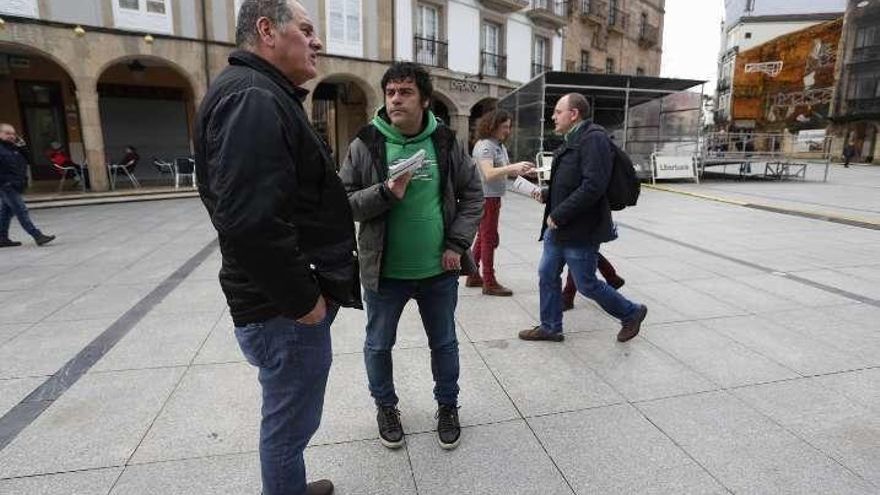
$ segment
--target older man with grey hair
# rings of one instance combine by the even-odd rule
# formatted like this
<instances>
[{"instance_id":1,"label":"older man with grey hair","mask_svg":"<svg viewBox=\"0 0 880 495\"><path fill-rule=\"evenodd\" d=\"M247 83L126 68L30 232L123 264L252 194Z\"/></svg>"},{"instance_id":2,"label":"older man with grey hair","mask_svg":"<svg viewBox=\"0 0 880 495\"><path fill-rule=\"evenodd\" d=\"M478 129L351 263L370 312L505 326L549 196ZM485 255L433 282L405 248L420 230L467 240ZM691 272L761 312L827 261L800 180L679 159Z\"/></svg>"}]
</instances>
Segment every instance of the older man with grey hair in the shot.
<instances>
[{"instance_id":1,"label":"older man with grey hair","mask_svg":"<svg viewBox=\"0 0 880 495\"><path fill-rule=\"evenodd\" d=\"M320 423L326 385L332 358L330 327L340 306L361 307L354 225L347 197L327 147L311 127L301 102L307 93L300 85L317 76L317 53L323 48L307 11L297 2L286 0L244 0L239 13L236 38L239 49L229 56L229 66L217 77L204 98L196 122L196 161L199 192L218 234L223 261L219 277L235 326L235 335L247 361L258 368L263 400L260 445L263 495L330 495L335 488L327 479L307 484L302 453Z\"/></svg>"}]
</instances>

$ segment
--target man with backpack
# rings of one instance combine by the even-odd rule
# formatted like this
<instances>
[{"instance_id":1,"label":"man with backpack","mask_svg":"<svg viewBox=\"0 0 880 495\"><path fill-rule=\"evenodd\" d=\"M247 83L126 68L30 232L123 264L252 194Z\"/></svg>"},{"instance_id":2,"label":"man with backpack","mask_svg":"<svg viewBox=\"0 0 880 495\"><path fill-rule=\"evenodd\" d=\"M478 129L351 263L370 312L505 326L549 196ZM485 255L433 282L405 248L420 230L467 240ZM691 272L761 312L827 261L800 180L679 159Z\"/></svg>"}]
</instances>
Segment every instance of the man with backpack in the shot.
<instances>
[{"instance_id":1,"label":"man with backpack","mask_svg":"<svg viewBox=\"0 0 880 495\"><path fill-rule=\"evenodd\" d=\"M555 131L565 136L565 143L554 153L549 186L541 190L538 200L546 204L540 236L544 243L539 269L540 309L541 325L520 332L518 337L524 340L564 341L562 322L562 286L560 277L563 266L567 264L580 294L597 302L607 313L621 321L622 326L616 340L624 342L636 337L647 314L647 307L628 300L608 284L595 276L600 245L615 238L611 210L635 203L639 188L631 182L628 171L615 171L615 167L625 168L625 159L614 160L625 157L610 141L605 131L588 119L590 112L589 104L582 94L570 93L559 99L554 110Z\"/></svg>"}]
</instances>

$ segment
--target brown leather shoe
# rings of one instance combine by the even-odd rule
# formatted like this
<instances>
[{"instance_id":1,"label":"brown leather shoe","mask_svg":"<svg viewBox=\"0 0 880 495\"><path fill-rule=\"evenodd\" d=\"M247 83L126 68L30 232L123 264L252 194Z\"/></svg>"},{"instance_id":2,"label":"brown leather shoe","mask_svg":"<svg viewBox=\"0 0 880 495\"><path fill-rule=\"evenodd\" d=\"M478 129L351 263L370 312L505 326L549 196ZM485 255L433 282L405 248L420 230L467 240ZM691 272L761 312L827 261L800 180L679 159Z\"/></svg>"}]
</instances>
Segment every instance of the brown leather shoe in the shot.
<instances>
[{"instance_id":1,"label":"brown leather shoe","mask_svg":"<svg viewBox=\"0 0 880 495\"><path fill-rule=\"evenodd\" d=\"M333 495L334 491L334 487L331 481L325 479L308 483L306 493L306 495Z\"/></svg>"},{"instance_id":2,"label":"brown leather shoe","mask_svg":"<svg viewBox=\"0 0 880 495\"><path fill-rule=\"evenodd\" d=\"M497 283L491 284L484 284L483 287L482 292L484 295L495 296L500 296L504 297L513 295L513 291L509 289Z\"/></svg>"},{"instance_id":3,"label":"brown leather shoe","mask_svg":"<svg viewBox=\"0 0 880 495\"><path fill-rule=\"evenodd\" d=\"M539 325L529 329L520 331L518 335L520 339L530 341L547 341L560 342L564 340L564 336L562 332L550 332Z\"/></svg>"},{"instance_id":4,"label":"brown leather shoe","mask_svg":"<svg viewBox=\"0 0 880 495\"><path fill-rule=\"evenodd\" d=\"M478 275L468 275L466 279L465 286L468 287L483 287L483 279Z\"/></svg>"},{"instance_id":5,"label":"brown leather shoe","mask_svg":"<svg viewBox=\"0 0 880 495\"><path fill-rule=\"evenodd\" d=\"M646 317L647 313L647 307L641 304L633 320L622 323L622 327L616 339L620 342L625 342L637 336L640 330L641 324Z\"/></svg>"}]
</instances>

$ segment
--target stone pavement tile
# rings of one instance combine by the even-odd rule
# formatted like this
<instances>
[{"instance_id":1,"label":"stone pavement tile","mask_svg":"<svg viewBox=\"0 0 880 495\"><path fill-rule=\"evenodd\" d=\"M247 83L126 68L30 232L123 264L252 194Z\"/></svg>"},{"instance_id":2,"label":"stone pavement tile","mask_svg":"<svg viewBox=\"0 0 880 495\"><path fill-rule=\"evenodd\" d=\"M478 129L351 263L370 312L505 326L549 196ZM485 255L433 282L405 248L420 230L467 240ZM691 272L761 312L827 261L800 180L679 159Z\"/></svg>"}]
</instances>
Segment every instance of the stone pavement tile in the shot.
<instances>
[{"instance_id":1,"label":"stone pavement tile","mask_svg":"<svg viewBox=\"0 0 880 495\"><path fill-rule=\"evenodd\" d=\"M468 297L459 299L456 315L456 320L461 326L471 341L476 342L492 340L507 339L521 330L532 327L538 323L527 311L522 308L514 298L508 297L481 297Z\"/></svg>"},{"instance_id":2,"label":"stone pavement tile","mask_svg":"<svg viewBox=\"0 0 880 495\"><path fill-rule=\"evenodd\" d=\"M852 324L876 330L880 328L877 321L880 321L880 307L862 303L852 304L852 305L823 308L829 314L837 317L844 321L852 322Z\"/></svg>"},{"instance_id":3,"label":"stone pavement tile","mask_svg":"<svg viewBox=\"0 0 880 495\"><path fill-rule=\"evenodd\" d=\"M565 343L591 368L618 392L632 402L717 389L718 387L644 339L637 338L625 343L619 343L613 336L597 333L584 333L570 336Z\"/></svg>"},{"instance_id":4,"label":"stone pavement tile","mask_svg":"<svg viewBox=\"0 0 880 495\"><path fill-rule=\"evenodd\" d=\"M99 258L97 259L90 259L78 264L72 264L45 282L49 286L56 288L88 288L101 285L113 276L127 269L131 263L108 263Z\"/></svg>"},{"instance_id":5,"label":"stone pavement tile","mask_svg":"<svg viewBox=\"0 0 880 495\"><path fill-rule=\"evenodd\" d=\"M735 280L764 291L769 292L783 298L791 300L803 306L810 307L852 304L852 300L787 278L783 276L772 274L765 274L760 276L736 277Z\"/></svg>"},{"instance_id":6,"label":"stone pavement tile","mask_svg":"<svg viewBox=\"0 0 880 495\"><path fill-rule=\"evenodd\" d=\"M724 335L714 331L697 322L687 322L662 325L647 326L639 335L675 357L705 377L725 388L794 378L800 375L755 352Z\"/></svg>"},{"instance_id":7,"label":"stone pavement tile","mask_svg":"<svg viewBox=\"0 0 880 495\"><path fill-rule=\"evenodd\" d=\"M190 364L214 326L218 318L217 314L196 313L183 318L179 315L168 314L163 312L152 312L143 319L92 368L93 371L101 371L173 366L184 366Z\"/></svg>"},{"instance_id":8,"label":"stone pavement tile","mask_svg":"<svg viewBox=\"0 0 880 495\"><path fill-rule=\"evenodd\" d=\"M803 375L823 374L864 367L862 360L853 354L842 351L833 346L773 322L765 316L745 316L702 321L705 326L717 331L776 362Z\"/></svg>"},{"instance_id":9,"label":"stone pavement tile","mask_svg":"<svg viewBox=\"0 0 880 495\"><path fill-rule=\"evenodd\" d=\"M860 370L821 376L814 378L817 382L842 394L851 400L855 402L871 408L880 414L880 368L872 368L874 369Z\"/></svg>"},{"instance_id":10,"label":"stone pavement tile","mask_svg":"<svg viewBox=\"0 0 880 495\"><path fill-rule=\"evenodd\" d=\"M111 488L121 472L121 468L109 468L30 477L0 480L0 493L12 495L24 494L43 495L106 495Z\"/></svg>"},{"instance_id":11,"label":"stone pavement tile","mask_svg":"<svg viewBox=\"0 0 880 495\"><path fill-rule=\"evenodd\" d=\"M52 265L28 265L12 268L0 277L0 291L4 291L9 291L10 295L17 291L31 289L44 284L59 273L67 272L67 267ZM0 292L0 296L5 295Z\"/></svg>"},{"instance_id":12,"label":"stone pavement tile","mask_svg":"<svg viewBox=\"0 0 880 495\"><path fill-rule=\"evenodd\" d=\"M482 355L521 414L525 417L588 408L623 402L623 398L618 394L563 344L555 343L529 342L514 340L494 341L476 344L477 351Z\"/></svg>"},{"instance_id":13,"label":"stone pavement tile","mask_svg":"<svg viewBox=\"0 0 880 495\"><path fill-rule=\"evenodd\" d=\"M670 282L670 278L651 269L648 262L652 258L643 258L633 259L620 256L616 256L603 246L603 253L612 264L620 277L624 278L627 284L636 285L665 282Z\"/></svg>"},{"instance_id":14,"label":"stone pavement tile","mask_svg":"<svg viewBox=\"0 0 880 495\"><path fill-rule=\"evenodd\" d=\"M348 354L335 357L325 398L324 416L321 427L310 443L315 445L378 438L375 407L369 392L362 354ZM427 348L395 350L393 354L394 364L395 388L400 401L398 405L404 430L407 434L434 430L436 426L435 414L437 406L433 396L433 381L430 362L430 352ZM474 425L509 420L517 417L517 413L504 392L480 358L470 345L464 343L460 348L460 420L463 425Z\"/></svg>"},{"instance_id":15,"label":"stone pavement tile","mask_svg":"<svg viewBox=\"0 0 880 495\"><path fill-rule=\"evenodd\" d=\"M386 448L377 440L310 447L305 452L307 475L309 479L329 479L334 483L335 495L416 495L416 491L406 449L390 450Z\"/></svg>"},{"instance_id":16,"label":"stone pavement tile","mask_svg":"<svg viewBox=\"0 0 880 495\"><path fill-rule=\"evenodd\" d=\"M211 281L195 281L185 280L172 291L158 304L153 308L152 312L168 315L190 315L200 313L205 313L215 315L227 307L226 300L218 283Z\"/></svg>"},{"instance_id":17,"label":"stone pavement tile","mask_svg":"<svg viewBox=\"0 0 880 495\"><path fill-rule=\"evenodd\" d=\"M0 418L4 415L35 389L46 380L42 377L29 378L11 379L0 380Z\"/></svg>"},{"instance_id":18,"label":"stone pavement tile","mask_svg":"<svg viewBox=\"0 0 880 495\"><path fill-rule=\"evenodd\" d=\"M0 378L52 375L56 372L112 323L111 319L98 319L69 322L42 322L31 327L0 346Z\"/></svg>"},{"instance_id":19,"label":"stone pavement tile","mask_svg":"<svg viewBox=\"0 0 880 495\"><path fill-rule=\"evenodd\" d=\"M671 283L649 284L638 287L639 291L650 295L662 301L664 305L679 313L684 314L687 320L714 318L744 314L748 311L723 302L712 296L691 288L681 281ZM654 321L649 310L649 321Z\"/></svg>"},{"instance_id":20,"label":"stone pavement tile","mask_svg":"<svg viewBox=\"0 0 880 495\"><path fill-rule=\"evenodd\" d=\"M189 495L242 495L259 493L261 487L259 457L255 451L250 453L216 456L127 466L109 495L156 495L160 494Z\"/></svg>"},{"instance_id":21,"label":"stone pavement tile","mask_svg":"<svg viewBox=\"0 0 880 495\"><path fill-rule=\"evenodd\" d=\"M130 309L155 288L155 285L147 284L139 285L117 286L102 285L86 292L47 318L51 321L70 321L97 318L111 318L116 319Z\"/></svg>"},{"instance_id":22,"label":"stone pavement tile","mask_svg":"<svg viewBox=\"0 0 880 495\"><path fill-rule=\"evenodd\" d=\"M716 274L702 267L668 256L650 256L652 257L639 258L638 263L667 278L664 282L674 281L678 282L690 280L701 280L718 278Z\"/></svg>"},{"instance_id":23,"label":"stone pavement tile","mask_svg":"<svg viewBox=\"0 0 880 495\"><path fill-rule=\"evenodd\" d=\"M613 406L534 418L528 420L542 444L578 494L648 494L691 493L696 494L729 493L659 430L630 405Z\"/></svg>"},{"instance_id":24,"label":"stone pavement tile","mask_svg":"<svg viewBox=\"0 0 880 495\"><path fill-rule=\"evenodd\" d=\"M627 283L619 292L631 301L648 306L649 310L646 321L650 324L656 324L686 321L694 319L669 305L666 300L666 295L648 287L642 286L637 286ZM574 303L577 307L578 302Z\"/></svg>"},{"instance_id":25,"label":"stone pavement tile","mask_svg":"<svg viewBox=\"0 0 880 495\"><path fill-rule=\"evenodd\" d=\"M746 312L759 314L803 307L797 303L728 278L717 278L710 280L698 280L684 282L684 285Z\"/></svg>"},{"instance_id":26,"label":"stone pavement tile","mask_svg":"<svg viewBox=\"0 0 880 495\"><path fill-rule=\"evenodd\" d=\"M880 420L875 412L848 399L839 393L821 386L814 378L790 381L738 389L732 392L752 406L867 480L875 484L875 489L880 490Z\"/></svg>"},{"instance_id":27,"label":"stone pavement tile","mask_svg":"<svg viewBox=\"0 0 880 495\"><path fill-rule=\"evenodd\" d=\"M244 362L245 360L234 334L234 325L227 311L217 322L204 344L198 352L194 361L195 364L206 364L240 362ZM337 338L334 334L333 339Z\"/></svg>"},{"instance_id":28,"label":"stone pavement tile","mask_svg":"<svg viewBox=\"0 0 880 495\"><path fill-rule=\"evenodd\" d=\"M821 310L805 309L801 310L766 314L765 317L798 333L858 357L858 362L865 366L875 366L880 365L880 332L875 324L863 325L846 320L826 308ZM838 314L845 315L846 309L854 306L834 307L839 310Z\"/></svg>"},{"instance_id":29,"label":"stone pavement tile","mask_svg":"<svg viewBox=\"0 0 880 495\"><path fill-rule=\"evenodd\" d=\"M46 291L36 289L24 291L16 291L14 295L0 297L0 324L23 323L36 323L67 306L75 299L88 291L81 288L71 289L63 289Z\"/></svg>"},{"instance_id":30,"label":"stone pavement tile","mask_svg":"<svg viewBox=\"0 0 880 495\"><path fill-rule=\"evenodd\" d=\"M331 328L332 341L334 354L362 353L366 334L366 326L367 318L365 310L341 308ZM405 306L398 325L395 349L427 347L428 342L416 301L410 301ZM459 342L468 342L467 336L457 324L456 332Z\"/></svg>"},{"instance_id":31,"label":"stone pavement tile","mask_svg":"<svg viewBox=\"0 0 880 495\"><path fill-rule=\"evenodd\" d=\"M838 269L839 272L848 274L862 279L876 282L880 282L880 266L861 265L859 266L842 268ZM876 256L874 253L873 257L876 262Z\"/></svg>"},{"instance_id":32,"label":"stone pavement tile","mask_svg":"<svg viewBox=\"0 0 880 495\"><path fill-rule=\"evenodd\" d=\"M219 285L218 275L222 265L222 258L218 248L187 277L187 280L200 281L213 281Z\"/></svg>"},{"instance_id":33,"label":"stone pavement tile","mask_svg":"<svg viewBox=\"0 0 880 495\"><path fill-rule=\"evenodd\" d=\"M26 331L34 324L28 323L20 323L18 324L0 324L0 349L8 341L14 338L18 335Z\"/></svg>"},{"instance_id":34,"label":"stone pavement tile","mask_svg":"<svg viewBox=\"0 0 880 495\"><path fill-rule=\"evenodd\" d=\"M410 458L419 495L435 495L455 493L469 493L485 495L518 495L573 494L570 489L530 430L522 420L481 426L463 429L460 447L450 452L440 448L435 434L429 433L411 436L407 439Z\"/></svg>"},{"instance_id":35,"label":"stone pavement tile","mask_svg":"<svg viewBox=\"0 0 880 495\"><path fill-rule=\"evenodd\" d=\"M871 485L726 392L707 393L643 403L637 405L647 418L687 452L726 487L735 493L759 493L790 494L813 493L858 494L877 493Z\"/></svg>"},{"instance_id":36,"label":"stone pavement tile","mask_svg":"<svg viewBox=\"0 0 880 495\"><path fill-rule=\"evenodd\" d=\"M261 399L256 368L244 363L198 366L190 368L153 424L132 458L132 463L142 463L246 452L257 450Z\"/></svg>"},{"instance_id":37,"label":"stone pavement tile","mask_svg":"<svg viewBox=\"0 0 880 495\"><path fill-rule=\"evenodd\" d=\"M517 265L496 266L496 279L504 286L512 290L516 294L538 293L538 283L537 268L531 264L515 264ZM485 298L497 296L482 296L482 289L478 288L472 288L468 292ZM462 285L464 285L464 279L462 279Z\"/></svg>"},{"instance_id":38,"label":"stone pavement tile","mask_svg":"<svg viewBox=\"0 0 880 495\"><path fill-rule=\"evenodd\" d=\"M866 280L833 270L825 269L827 270L813 270L795 271L793 273L801 277L826 285L874 299L880 299L880 284L874 281Z\"/></svg>"},{"instance_id":39,"label":"stone pavement tile","mask_svg":"<svg viewBox=\"0 0 880 495\"><path fill-rule=\"evenodd\" d=\"M43 413L0 453L0 478L117 466L127 462L182 374L180 369L159 369L89 374L85 375Z\"/></svg>"}]
</instances>

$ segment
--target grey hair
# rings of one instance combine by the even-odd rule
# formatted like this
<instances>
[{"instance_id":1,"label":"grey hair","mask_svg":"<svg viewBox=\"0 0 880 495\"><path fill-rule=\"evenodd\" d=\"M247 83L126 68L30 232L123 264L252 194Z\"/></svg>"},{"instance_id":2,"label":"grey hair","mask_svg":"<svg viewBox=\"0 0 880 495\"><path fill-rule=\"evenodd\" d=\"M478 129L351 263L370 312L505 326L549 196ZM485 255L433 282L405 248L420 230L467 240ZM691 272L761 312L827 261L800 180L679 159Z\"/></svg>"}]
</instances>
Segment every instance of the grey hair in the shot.
<instances>
[{"instance_id":1,"label":"grey hair","mask_svg":"<svg viewBox=\"0 0 880 495\"><path fill-rule=\"evenodd\" d=\"M239 11L235 37L236 45L240 48L247 48L252 47L256 44L257 38L256 23L262 17L266 17L274 24L280 27L293 19L294 15L288 0L244 0Z\"/></svg>"}]
</instances>

